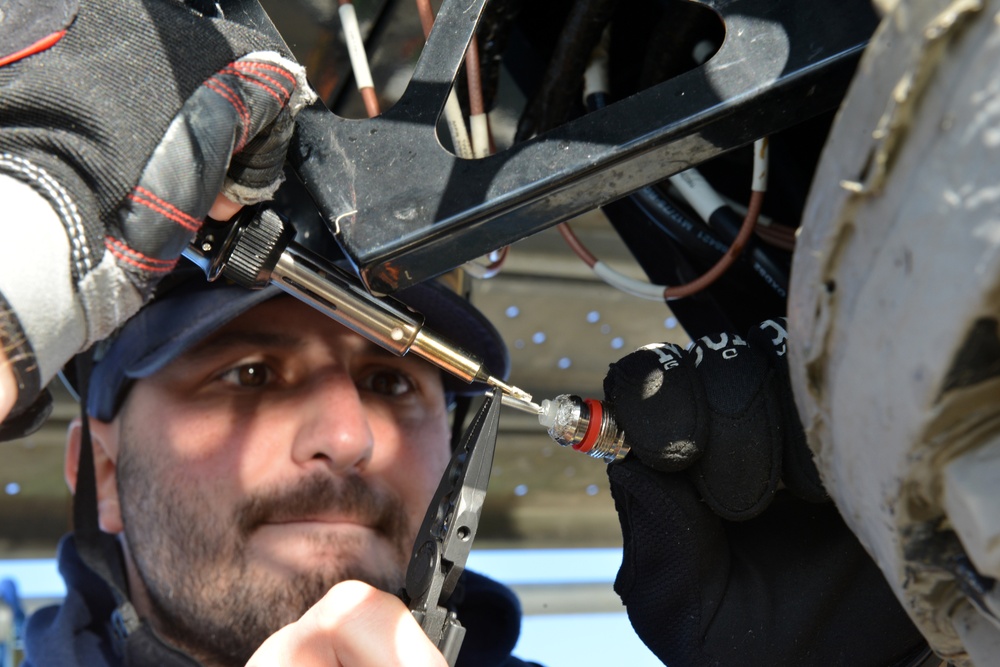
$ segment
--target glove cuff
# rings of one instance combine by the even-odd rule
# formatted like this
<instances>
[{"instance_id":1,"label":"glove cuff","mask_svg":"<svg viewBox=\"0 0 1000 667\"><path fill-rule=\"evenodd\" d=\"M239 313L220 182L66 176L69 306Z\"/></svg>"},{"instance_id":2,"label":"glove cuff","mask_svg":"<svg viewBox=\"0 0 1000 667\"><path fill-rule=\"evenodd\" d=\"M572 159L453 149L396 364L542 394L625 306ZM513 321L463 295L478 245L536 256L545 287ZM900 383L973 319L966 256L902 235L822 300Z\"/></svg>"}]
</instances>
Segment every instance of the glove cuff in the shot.
<instances>
[{"instance_id":1,"label":"glove cuff","mask_svg":"<svg viewBox=\"0 0 1000 667\"><path fill-rule=\"evenodd\" d=\"M3 330L3 343L13 349L8 350L19 388L19 397L13 415L31 404L41 390L86 341L86 322L71 276L71 267L74 262L72 247L63 221L55 211L61 208L72 225L74 211L70 199L47 173L24 160L0 154L0 171L18 175L16 179L0 172L0 199L17 212L19 218L4 226L4 242L0 244L0 293L4 302L0 307L6 312ZM38 299L40 292L44 292L46 299Z\"/></svg>"}]
</instances>

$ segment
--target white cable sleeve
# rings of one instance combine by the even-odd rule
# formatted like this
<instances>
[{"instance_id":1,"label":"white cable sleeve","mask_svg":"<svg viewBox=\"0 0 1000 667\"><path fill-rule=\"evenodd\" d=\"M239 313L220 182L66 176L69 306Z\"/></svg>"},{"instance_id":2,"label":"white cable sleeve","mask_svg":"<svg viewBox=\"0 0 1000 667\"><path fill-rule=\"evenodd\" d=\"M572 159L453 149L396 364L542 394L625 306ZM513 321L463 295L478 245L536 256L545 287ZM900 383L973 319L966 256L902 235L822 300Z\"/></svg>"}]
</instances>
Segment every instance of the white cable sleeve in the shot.
<instances>
[{"instance_id":1,"label":"white cable sleeve","mask_svg":"<svg viewBox=\"0 0 1000 667\"><path fill-rule=\"evenodd\" d=\"M474 155L468 132L465 123L460 103L453 88L446 101L445 110L445 117L456 155L464 159L472 159Z\"/></svg>"},{"instance_id":2,"label":"white cable sleeve","mask_svg":"<svg viewBox=\"0 0 1000 667\"><path fill-rule=\"evenodd\" d=\"M767 137L755 140L754 145L753 174L751 188L753 191L766 192L767 188L768 174L768 166L769 142Z\"/></svg>"},{"instance_id":3,"label":"white cable sleeve","mask_svg":"<svg viewBox=\"0 0 1000 667\"><path fill-rule=\"evenodd\" d=\"M374 88L373 81L356 13L353 4L348 3L340 5L338 10L351 63L356 83L359 90L367 87Z\"/></svg>"},{"instance_id":4,"label":"white cable sleeve","mask_svg":"<svg viewBox=\"0 0 1000 667\"><path fill-rule=\"evenodd\" d=\"M600 41L593 51L588 65L584 74L583 97L584 106L589 95L600 93L607 93L610 89L608 73L609 69L609 60L607 46L607 42L609 38L608 32L606 29Z\"/></svg>"},{"instance_id":5,"label":"white cable sleeve","mask_svg":"<svg viewBox=\"0 0 1000 667\"><path fill-rule=\"evenodd\" d=\"M71 277L71 248L66 228L48 200L27 184L18 179L0 173L0 201L4 202L0 230L0 291L13 310L35 353L39 369L41 386L45 386L68 360L83 347L87 337L87 321ZM34 168L35 181L44 187L59 185L40 169Z\"/></svg>"},{"instance_id":6,"label":"white cable sleeve","mask_svg":"<svg viewBox=\"0 0 1000 667\"><path fill-rule=\"evenodd\" d=\"M499 267L493 267L502 257L500 250L495 250L487 254L474 259L467 262L462 265L462 269L471 276L480 279L489 279L495 276L499 271Z\"/></svg>"},{"instance_id":7,"label":"white cable sleeve","mask_svg":"<svg viewBox=\"0 0 1000 667\"><path fill-rule=\"evenodd\" d=\"M487 116L484 112L483 114L470 115L471 139L472 148L474 157L478 159L486 157L490 154L490 145L489 128Z\"/></svg>"},{"instance_id":8,"label":"white cable sleeve","mask_svg":"<svg viewBox=\"0 0 1000 667\"><path fill-rule=\"evenodd\" d=\"M714 212L725 205L724 201L697 169L692 168L670 177L670 183L676 187L681 195L703 220L707 223Z\"/></svg>"},{"instance_id":9,"label":"white cable sleeve","mask_svg":"<svg viewBox=\"0 0 1000 667\"><path fill-rule=\"evenodd\" d=\"M595 274L611 286L624 292L640 298L657 301L664 301L664 286L655 285L650 283L633 279L620 273L599 260L592 268Z\"/></svg>"},{"instance_id":10,"label":"white cable sleeve","mask_svg":"<svg viewBox=\"0 0 1000 667\"><path fill-rule=\"evenodd\" d=\"M488 272L486 265L476 260L471 260L461 265L462 270L471 277L479 279L486 279Z\"/></svg>"}]
</instances>

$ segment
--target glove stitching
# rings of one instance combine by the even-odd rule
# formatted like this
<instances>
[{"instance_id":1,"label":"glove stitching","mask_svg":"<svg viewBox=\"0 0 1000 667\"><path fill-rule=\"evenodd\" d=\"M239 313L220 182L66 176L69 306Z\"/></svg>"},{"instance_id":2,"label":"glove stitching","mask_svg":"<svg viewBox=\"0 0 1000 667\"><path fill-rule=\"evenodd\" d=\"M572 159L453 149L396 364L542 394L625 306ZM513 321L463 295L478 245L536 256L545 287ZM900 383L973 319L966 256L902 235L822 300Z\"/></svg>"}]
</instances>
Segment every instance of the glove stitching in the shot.
<instances>
[{"instance_id":1,"label":"glove stitching","mask_svg":"<svg viewBox=\"0 0 1000 667\"><path fill-rule=\"evenodd\" d=\"M287 94L283 96L278 94L273 88L254 78L246 75L232 68L228 67L220 71L220 73L238 78L256 86L270 95L277 101L282 109L287 102ZM267 79L275 84L283 93L288 93L280 85L280 83L273 79Z\"/></svg>"},{"instance_id":2,"label":"glove stitching","mask_svg":"<svg viewBox=\"0 0 1000 667\"><path fill-rule=\"evenodd\" d=\"M247 63L256 67L269 68L276 67L278 72L283 76L289 76L293 78L295 83L288 102L288 109L292 117L296 116L300 110L316 101L318 97L309 84L304 67L297 62L289 60L274 52L256 51L245 55L233 64Z\"/></svg>"},{"instance_id":3,"label":"glove stitching","mask_svg":"<svg viewBox=\"0 0 1000 667\"><path fill-rule=\"evenodd\" d=\"M294 88L295 79L279 68L256 63L243 63L237 62L222 70L223 73L230 74L256 85L272 95L282 108L286 106L291 95L291 90L286 88L280 81L255 70L260 69L279 72L285 74ZM274 89L267 86L261 81L253 78L255 76L273 85ZM238 70L246 70L254 76L250 76ZM252 65L260 65L259 69Z\"/></svg>"},{"instance_id":4,"label":"glove stitching","mask_svg":"<svg viewBox=\"0 0 1000 667\"><path fill-rule=\"evenodd\" d=\"M241 120L242 129L240 138L233 152L239 151L247 143L251 117L250 113L246 106L235 91L232 90L227 84L216 78L217 75L205 81L204 86L208 89L216 93L231 104Z\"/></svg>"},{"instance_id":5,"label":"glove stitching","mask_svg":"<svg viewBox=\"0 0 1000 667\"><path fill-rule=\"evenodd\" d=\"M18 174L27 182L38 190L53 204L66 230L70 241L71 251L76 273L82 276L92 270L89 247L85 240L83 224L76 206L69 194L50 174L40 167L23 158L5 152L0 155L0 167L6 167Z\"/></svg>"},{"instance_id":6,"label":"glove stitching","mask_svg":"<svg viewBox=\"0 0 1000 667\"><path fill-rule=\"evenodd\" d=\"M148 201L131 193L128 196L129 199L150 209L177 223L189 231L196 232L200 229L202 223L167 201L159 197L144 187L136 185L134 191L153 201Z\"/></svg>"},{"instance_id":7,"label":"glove stitching","mask_svg":"<svg viewBox=\"0 0 1000 667\"><path fill-rule=\"evenodd\" d=\"M150 272L165 273L173 269L178 260L166 260L150 257L130 247L121 240L109 236L104 239L107 250L118 259L127 263L136 268Z\"/></svg>"},{"instance_id":8,"label":"glove stitching","mask_svg":"<svg viewBox=\"0 0 1000 667\"><path fill-rule=\"evenodd\" d=\"M231 63L231 67L248 70L256 70L260 69L275 73L288 81L291 85L293 89L287 89L279 83L277 84L288 96L298 83L295 76L285 68L269 63L251 60L240 60ZM254 72L256 75L268 80L272 80L264 75Z\"/></svg>"}]
</instances>

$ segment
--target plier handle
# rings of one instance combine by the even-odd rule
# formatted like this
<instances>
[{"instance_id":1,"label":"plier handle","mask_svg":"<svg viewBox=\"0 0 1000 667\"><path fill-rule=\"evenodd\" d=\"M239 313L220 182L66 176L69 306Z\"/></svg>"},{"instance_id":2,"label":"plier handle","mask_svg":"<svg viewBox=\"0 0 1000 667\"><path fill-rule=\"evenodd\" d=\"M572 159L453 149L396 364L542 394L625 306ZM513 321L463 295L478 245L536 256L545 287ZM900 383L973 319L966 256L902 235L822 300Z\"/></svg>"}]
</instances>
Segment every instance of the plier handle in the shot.
<instances>
[{"instance_id":1,"label":"plier handle","mask_svg":"<svg viewBox=\"0 0 1000 667\"><path fill-rule=\"evenodd\" d=\"M450 665L454 667L466 631L447 604L463 571L477 531L491 471L496 444L501 403L499 392L495 390L490 393L470 425L444 474L417 536L406 576L406 584L401 596L432 642L436 644Z\"/></svg>"}]
</instances>

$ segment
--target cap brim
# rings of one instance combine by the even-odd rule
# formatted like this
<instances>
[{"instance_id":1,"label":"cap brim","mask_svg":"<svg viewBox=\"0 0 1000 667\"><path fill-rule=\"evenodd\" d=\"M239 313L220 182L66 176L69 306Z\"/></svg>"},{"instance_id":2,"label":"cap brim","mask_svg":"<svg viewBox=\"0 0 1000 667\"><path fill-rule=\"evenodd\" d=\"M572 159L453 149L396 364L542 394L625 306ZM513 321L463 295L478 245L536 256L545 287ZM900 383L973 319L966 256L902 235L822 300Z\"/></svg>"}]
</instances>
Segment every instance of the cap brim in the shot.
<instances>
[{"instance_id":1,"label":"cap brim","mask_svg":"<svg viewBox=\"0 0 1000 667\"><path fill-rule=\"evenodd\" d=\"M129 322L106 348L94 367L89 388L88 409L90 414L106 422L114 417L132 380L151 376L229 322L259 304L285 293L275 286L253 291L234 285L210 285L202 277L174 289L142 310ZM427 282L405 289L394 296L424 316L425 325L468 352L479 357L494 376L506 379L509 372L509 358L501 336L489 321L465 299L435 282ZM445 378L445 388L449 393L469 395L480 393L487 387L480 384L468 384L448 374Z\"/></svg>"}]
</instances>

